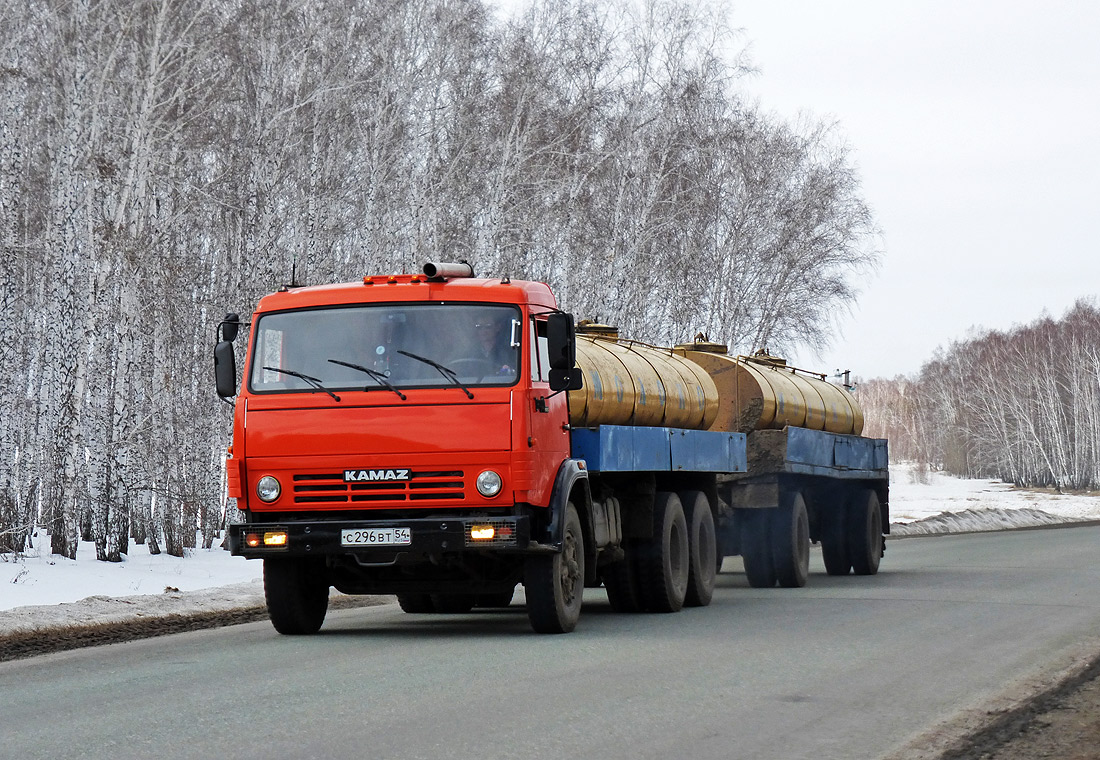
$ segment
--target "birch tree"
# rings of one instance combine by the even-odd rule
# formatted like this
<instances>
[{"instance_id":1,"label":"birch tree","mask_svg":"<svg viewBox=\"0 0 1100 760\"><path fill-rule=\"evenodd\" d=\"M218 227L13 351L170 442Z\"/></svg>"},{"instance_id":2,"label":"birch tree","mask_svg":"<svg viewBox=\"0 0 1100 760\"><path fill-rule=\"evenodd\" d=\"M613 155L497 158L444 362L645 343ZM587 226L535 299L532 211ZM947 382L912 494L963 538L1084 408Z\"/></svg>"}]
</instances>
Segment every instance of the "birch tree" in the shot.
<instances>
[{"instance_id":1,"label":"birch tree","mask_svg":"<svg viewBox=\"0 0 1100 760\"><path fill-rule=\"evenodd\" d=\"M221 464L231 420L209 382L209 352L217 322L226 310L247 314L261 296L291 281L306 284L357 279L368 272L414 270L427 259L468 259L480 274L544 280L555 289L564 308L620 325L629 337L659 342L682 340L702 330L745 351L767 344L777 350L827 341L832 313L851 303L877 255L873 223L838 130L818 123L784 124L741 101L736 84L747 69L725 10L669 1L537 0L519 17L497 22L481 0L347 0L330 4L225 0L0 0L0 354L5 374L0 394L0 549L22 550L34 522L48 527L52 551L72 558L84 536L102 560L119 561L134 541L181 556L197 541L212 547L226 519ZM1077 413L1054 450L1068 456L1098 416ZM1090 393L1087 378L1066 376L1044 393Z\"/></svg>"}]
</instances>

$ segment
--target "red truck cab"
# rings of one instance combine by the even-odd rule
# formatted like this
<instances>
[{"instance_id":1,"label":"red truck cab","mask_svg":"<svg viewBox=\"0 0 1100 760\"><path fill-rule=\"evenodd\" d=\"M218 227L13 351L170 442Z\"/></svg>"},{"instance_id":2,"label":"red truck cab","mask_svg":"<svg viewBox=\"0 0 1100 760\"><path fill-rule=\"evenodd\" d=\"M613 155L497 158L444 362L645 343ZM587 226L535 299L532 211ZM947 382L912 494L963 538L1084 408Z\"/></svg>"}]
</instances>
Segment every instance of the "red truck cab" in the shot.
<instances>
[{"instance_id":1,"label":"red truck cab","mask_svg":"<svg viewBox=\"0 0 1100 760\"><path fill-rule=\"evenodd\" d=\"M236 396L232 450L227 460L229 492L245 515L245 523L229 526L232 553L264 560L265 590L273 624L283 633L312 633L323 623L330 586L355 594L395 593L406 610L451 611L510 600L516 584L526 583L531 620L537 630L569 630L575 623L583 577L583 543L571 497L575 489L588 487L583 462L571 460L566 396L551 389L551 356L557 354L557 391L571 384L572 319L560 312L548 286L534 282L473 278L467 266L430 264L423 274L364 277L361 282L313 287L286 287L262 299L253 315L239 394L232 345L237 323L228 318L215 353L219 396ZM532 608L532 577L547 579Z\"/></svg>"}]
</instances>

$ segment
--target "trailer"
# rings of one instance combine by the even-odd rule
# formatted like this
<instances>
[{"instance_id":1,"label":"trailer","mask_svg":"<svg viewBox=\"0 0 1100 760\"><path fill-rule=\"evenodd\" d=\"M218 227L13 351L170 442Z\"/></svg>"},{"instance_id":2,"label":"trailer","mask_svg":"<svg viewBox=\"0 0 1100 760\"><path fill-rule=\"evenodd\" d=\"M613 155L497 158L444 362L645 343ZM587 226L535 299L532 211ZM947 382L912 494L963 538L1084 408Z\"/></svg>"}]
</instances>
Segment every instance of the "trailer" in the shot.
<instances>
[{"instance_id":1,"label":"trailer","mask_svg":"<svg viewBox=\"0 0 1100 760\"><path fill-rule=\"evenodd\" d=\"M624 612L669 612L710 603L723 557L741 554L751 585L802 587L807 581L810 542L820 541L829 574L877 573L888 522L887 442L859 436L863 418L851 394L768 356L732 357L704 339L669 349L621 339L611 327L573 323L544 283L474 277L469 265L429 263L423 273L364 277L361 283L283 289L262 299L248 323L231 314L220 324L214 363L218 395L235 399L233 443L226 457L228 488L246 518L228 531L233 554L263 560L266 603L274 628L284 634L313 634L324 623L330 587L349 594L395 594L406 613L462 613L476 606L507 606L521 584L532 629L559 634L576 628L586 588L604 587L613 610ZM240 389L233 343L241 325L251 327Z\"/></svg>"}]
</instances>

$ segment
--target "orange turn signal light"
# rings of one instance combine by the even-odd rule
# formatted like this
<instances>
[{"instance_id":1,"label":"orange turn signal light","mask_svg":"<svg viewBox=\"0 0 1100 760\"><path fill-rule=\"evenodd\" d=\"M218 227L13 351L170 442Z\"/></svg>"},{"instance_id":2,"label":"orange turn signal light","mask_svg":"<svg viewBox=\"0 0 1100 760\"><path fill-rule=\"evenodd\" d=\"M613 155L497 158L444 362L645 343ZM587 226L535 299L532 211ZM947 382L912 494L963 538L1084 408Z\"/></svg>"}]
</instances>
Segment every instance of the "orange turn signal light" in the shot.
<instances>
[{"instance_id":1,"label":"orange turn signal light","mask_svg":"<svg viewBox=\"0 0 1100 760\"><path fill-rule=\"evenodd\" d=\"M282 548L288 546L288 535L286 531L267 531L262 533L258 532L254 532L246 533L244 537L244 544L250 548L258 548L262 547L271 548Z\"/></svg>"}]
</instances>

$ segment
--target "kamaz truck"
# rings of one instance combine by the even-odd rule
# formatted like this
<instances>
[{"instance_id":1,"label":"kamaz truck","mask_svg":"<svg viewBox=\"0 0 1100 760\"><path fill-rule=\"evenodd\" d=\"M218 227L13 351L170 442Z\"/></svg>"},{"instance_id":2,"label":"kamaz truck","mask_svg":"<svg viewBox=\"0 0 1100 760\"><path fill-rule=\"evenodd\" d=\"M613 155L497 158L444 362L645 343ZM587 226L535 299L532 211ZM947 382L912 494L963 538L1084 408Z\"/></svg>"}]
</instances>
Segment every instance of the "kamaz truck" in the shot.
<instances>
[{"instance_id":1,"label":"kamaz truck","mask_svg":"<svg viewBox=\"0 0 1100 760\"><path fill-rule=\"evenodd\" d=\"M229 313L220 325L214 354L217 393L234 399L233 441L226 459L229 496L236 499L245 519L228 530L233 554L262 560L266 603L275 630L285 634L313 634L324 622L331 587L347 594L394 594L406 613L463 613L477 606L507 606L521 584L530 625L537 632L562 633L578 625L585 588L604 587L610 606L618 612L669 612L710 603L724 556L741 555L750 585L800 587L807 582L810 542L820 542L828 574L877 573L889 524L887 441L861 437L862 413L849 392L768 355L734 356L704 339L667 349L621 338L612 327L574 323L544 283L475 276L467 264L428 263L422 273L372 276L347 284L284 288L263 298L248 323ZM240 381L233 344L242 324L250 328Z\"/></svg>"}]
</instances>

